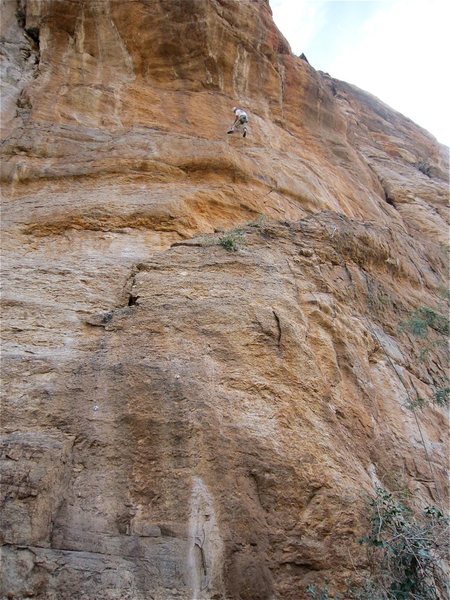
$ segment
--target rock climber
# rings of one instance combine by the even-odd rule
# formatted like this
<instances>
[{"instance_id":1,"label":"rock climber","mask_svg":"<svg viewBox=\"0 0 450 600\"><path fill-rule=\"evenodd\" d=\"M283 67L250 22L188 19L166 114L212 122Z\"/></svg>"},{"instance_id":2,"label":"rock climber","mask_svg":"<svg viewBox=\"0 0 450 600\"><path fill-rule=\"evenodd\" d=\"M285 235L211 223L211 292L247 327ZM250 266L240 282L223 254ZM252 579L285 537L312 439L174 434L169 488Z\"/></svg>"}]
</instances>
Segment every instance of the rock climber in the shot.
<instances>
[{"instance_id":1,"label":"rock climber","mask_svg":"<svg viewBox=\"0 0 450 600\"><path fill-rule=\"evenodd\" d=\"M247 113L238 107L234 107L233 112L235 115L235 120L231 127L226 133L231 134L237 131L242 132L243 137L245 138L247 134L247 128L248 118Z\"/></svg>"}]
</instances>

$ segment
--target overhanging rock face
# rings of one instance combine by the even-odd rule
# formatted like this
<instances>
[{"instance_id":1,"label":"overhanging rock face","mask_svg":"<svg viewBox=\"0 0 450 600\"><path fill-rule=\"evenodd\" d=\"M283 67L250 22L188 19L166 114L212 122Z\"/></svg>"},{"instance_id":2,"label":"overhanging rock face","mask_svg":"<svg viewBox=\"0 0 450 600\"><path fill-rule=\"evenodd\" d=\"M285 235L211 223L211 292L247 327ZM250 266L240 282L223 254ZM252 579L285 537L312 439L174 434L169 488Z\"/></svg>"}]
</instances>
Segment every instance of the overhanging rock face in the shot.
<instances>
[{"instance_id":1,"label":"overhanging rock face","mask_svg":"<svg viewBox=\"0 0 450 600\"><path fill-rule=\"evenodd\" d=\"M2 59L5 93L2 105L3 271L2 539L2 598L52 600L262 600L307 598L306 586L329 581L337 591L365 576L366 558L358 539L364 534L366 499L376 485L410 491L417 506L446 502L446 410L432 403L417 416L407 405L447 388L447 361L440 330L430 329L424 341L399 327L421 306L442 313L446 273L448 162L446 150L418 126L361 90L319 72L293 54L274 24L266 0L136 0L132 1L8 0L2 4ZM249 136L226 135L237 104L250 115Z\"/></svg>"}]
</instances>

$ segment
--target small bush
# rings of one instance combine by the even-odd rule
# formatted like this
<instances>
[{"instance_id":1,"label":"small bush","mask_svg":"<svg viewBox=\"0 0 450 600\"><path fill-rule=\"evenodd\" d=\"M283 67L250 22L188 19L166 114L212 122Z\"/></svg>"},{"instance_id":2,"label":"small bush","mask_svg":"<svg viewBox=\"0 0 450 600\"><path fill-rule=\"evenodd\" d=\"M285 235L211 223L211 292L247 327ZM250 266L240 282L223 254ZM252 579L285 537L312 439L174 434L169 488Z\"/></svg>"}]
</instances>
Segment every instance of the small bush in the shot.
<instances>
[{"instance_id":1,"label":"small bush","mask_svg":"<svg viewBox=\"0 0 450 600\"><path fill-rule=\"evenodd\" d=\"M433 329L438 333L444 335L449 335L449 323L448 318L428 307L420 307L414 311L409 318L401 323L400 328L403 331L407 331L416 337L424 339L427 336L429 328Z\"/></svg>"},{"instance_id":2,"label":"small bush","mask_svg":"<svg viewBox=\"0 0 450 600\"><path fill-rule=\"evenodd\" d=\"M446 386L446 388L439 389L434 392L432 401L437 405L443 407L448 407L450 403L450 388Z\"/></svg>"},{"instance_id":3,"label":"small bush","mask_svg":"<svg viewBox=\"0 0 450 600\"><path fill-rule=\"evenodd\" d=\"M445 569L449 546L449 531L448 520L439 508L432 506L425 508L421 515L417 516L398 498L383 488L377 488L371 501L368 516L369 533L359 541L367 546L370 573L360 585L349 586L342 599L349 600L444 600L449 590L446 578ZM340 600L342 596L329 594L327 586L320 588L310 585L306 590L311 600Z\"/></svg>"},{"instance_id":4,"label":"small bush","mask_svg":"<svg viewBox=\"0 0 450 600\"><path fill-rule=\"evenodd\" d=\"M242 244L244 238L242 232L239 230L234 230L229 232L228 232L219 238L219 244L226 250L230 252L236 252L239 248L240 244Z\"/></svg>"},{"instance_id":5,"label":"small bush","mask_svg":"<svg viewBox=\"0 0 450 600\"><path fill-rule=\"evenodd\" d=\"M406 405L408 409L413 410L411 411L422 410L428 405L428 400L425 399L421 397L417 397L416 399L412 400L412 399L408 401Z\"/></svg>"},{"instance_id":6,"label":"small bush","mask_svg":"<svg viewBox=\"0 0 450 600\"><path fill-rule=\"evenodd\" d=\"M372 572L372 582L385 594L381 597L390 600L439 600L447 586L443 566L448 550L448 521L439 509L432 506L426 508L420 516L416 518L410 509L386 490L377 487L375 497L370 501L371 511L369 519L370 532L360 541L368 545L368 554Z\"/></svg>"},{"instance_id":7,"label":"small bush","mask_svg":"<svg viewBox=\"0 0 450 600\"><path fill-rule=\"evenodd\" d=\"M413 411L422 410L431 403L441 407L448 407L450 404L450 387L443 387L435 390L431 398L429 399L418 397L415 399L410 399L406 404L407 408Z\"/></svg>"},{"instance_id":8,"label":"small bush","mask_svg":"<svg viewBox=\"0 0 450 600\"><path fill-rule=\"evenodd\" d=\"M419 308L420 313L430 328L443 335L447 335L450 333L448 317L444 316L430 308L426 307Z\"/></svg>"}]
</instances>

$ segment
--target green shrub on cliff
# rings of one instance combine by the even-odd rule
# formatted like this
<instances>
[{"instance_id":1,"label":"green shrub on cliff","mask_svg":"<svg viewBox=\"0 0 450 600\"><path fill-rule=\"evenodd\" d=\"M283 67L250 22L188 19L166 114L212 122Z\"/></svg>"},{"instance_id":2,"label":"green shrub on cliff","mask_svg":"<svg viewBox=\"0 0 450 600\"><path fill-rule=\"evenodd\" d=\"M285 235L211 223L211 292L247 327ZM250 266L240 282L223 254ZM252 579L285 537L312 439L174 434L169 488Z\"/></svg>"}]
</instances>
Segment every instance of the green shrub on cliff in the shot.
<instances>
[{"instance_id":1,"label":"green shrub on cliff","mask_svg":"<svg viewBox=\"0 0 450 600\"><path fill-rule=\"evenodd\" d=\"M219 244L225 249L230 252L235 252L239 249L239 245L242 244L244 238L243 234L240 230L236 229L228 232L223 235L219 239Z\"/></svg>"},{"instance_id":2,"label":"green shrub on cliff","mask_svg":"<svg viewBox=\"0 0 450 600\"><path fill-rule=\"evenodd\" d=\"M450 387L444 387L446 388L439 389L434 392L432 401L439 406L444 407L448 407L450 403Z\"/></svg>"},{"instance_id":3,"label":"green shrub on cliff","mask_svg":"<svg viewBox=\"0 0 450 600\"><path fill-rule=\"evenodd\" d=\"M426 507L421 515L416 515L401 501L392 494L381 488L377 488L375 497L370 501L369 532L361 541L367 545L369 562L371 569L373 582L383 591L386 600L437 600L443 597L442 593L445 588L445 573L443 568L448 549L448 521L437 507Z\"/></svg>"},{"instance_id":4,"label":"green shrub on cliff","mask_svg":"<svg viewBox=\"0 0 450 600\"><path fill-rule=\"evenodd\" d=\"M437 312L433 309L428 307L419 307L411 314L409 318L403 321L400 325L401 331L406 331L419 338L426 338L429 332L429 329L433 329L438 333L444 335L449 335L449 322L447 317Z\"/></svg>"},{"instance_id":5,"label":"green shrub on cliff","mask_svg":"<svg viewBox=\"0 0 450 600\"><path fill-rule=\"evenodd\" d=\"M406 405L410 410L422 410L431 403L441 407L448 407L450 404L450 387L444 387L435 389L431 398L427 399L422 397L418 397L415 399L410 399Z\"/></svg>"},{"instance_id":6,"label":"green shrub on cliff","mask_svg":"<svg viewBox=\"0 0 450 600\"><path fill-rule=\"evenodd\" d=\"M368 533L359 541L366 546L370 575L362 585L349 587L342 599L367 600L445 600L449 590L445 569L449 548L449 522L441 510L433 506L427 507L418 516L399 499L383 488L376 488L374 497L369 501ZM314 586L308 586L307 592L312 600L339 600L340 596L329 596L327 587L318 589Z\"/></svg>"}]
</instances>

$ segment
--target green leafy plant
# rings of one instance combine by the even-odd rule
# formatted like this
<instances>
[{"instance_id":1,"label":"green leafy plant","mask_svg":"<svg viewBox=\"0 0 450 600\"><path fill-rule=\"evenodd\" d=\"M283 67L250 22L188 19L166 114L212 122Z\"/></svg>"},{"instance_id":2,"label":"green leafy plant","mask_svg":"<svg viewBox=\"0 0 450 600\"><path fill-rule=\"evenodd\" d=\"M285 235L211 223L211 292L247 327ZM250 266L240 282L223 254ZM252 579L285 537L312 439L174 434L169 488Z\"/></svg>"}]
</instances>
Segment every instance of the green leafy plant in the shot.
<instances>
[{"instance_id":1,"label":"green leafy plant","mask_svg":"<svg viewBox=\"0 0 450 600\"><path fill-rule=\"evenodd\" d=\"M435 389L431 398L427 399L422 397L418 397L415 399L410 398L406 404L407 408L413 411L422 410L431 403L441 407L448 407L450 404L450 388L449 386Z\"/></svg>"},{"instance_id":2,"label":"green leafy plant","mask_svg":"<svg viewBox=\"0 0 450 600\"><path fill-rule=\"evenodd\" d=\"M239 230L233 230L226 233L219 238L219 244L226 250L230 252L236 252L239 248L242 243L244 238L243 233Z\"/></svg>"},{"instance_id":3,"label":"green leafy plant","mask_svg":"<svg viewBox=\"0 0 450 600\"><path fill-rule=\"evenodd\" d=\"M417 516L405 503L404 497L396 496L379 486L375 491L375 496L369 500L368 523L368 533L359 542L367 547L368 563L370 573L359 585L349 585L341 599L351 600L446 600L449 589L446 579L445 567L449 548L449 522L440 509L434 506L427 507ZM311 600L340 600L341 596L330 596L327 586L318 588L311 584L306 590Z\"/></svg>"},{"instance_id":4,"label":"green leafy plant","mask_svg":"<svg viewBox=\"0 0 450 600\"><path fill-rule=\"evenodd\" d=\"M443 565L448 551L448 521L437 507L427 507L420 516L416 517L408 507L391 493L381 488L377 488L375 497L370 501L369 533L360 541L368 546L368 554L372 575L371 580L382 593L381 597L387 600L443 600L446 581Z\"/></svg>"},{"instance_id":5,"label":"green leafy plant","mask_svg":"<svg viewBox=\"0 0 450 600\"><path fill-rule=\"evenodd\" d=\"M450 387L447 387L436 390L434 392L432 401L437 405L443 407L448 407L450 403Z\"/></svg>"},{"instance_id":6,"label":"green leafy plant","mask_svg":"<svg viewBox=\"0 0 450 600\"><path fill-rule=\"evenodd\" d=\"M406 331L419 338L426 338L430 328L438 333L444 335L449 335L449 323L448 318L429 307L419 307L411 314L409 318L403 321L400 325L400 331Z\"/></svg>"},{"instance_id":7,"label":"green leafy plant","mask_svg":"<svg viewBox=\"0 0 450 600\"><path fill-rule=\"evenodd\" d=\"M446 347L448 335L450 331L449 320L446 316L429 307L422 306L413 311L409 317L400 323L399 330L407 332L423 341L419 353L418 357L421 362L425 362L431 351ZM431 331L435 332L432 338L428 337ZM448 303L441 303L446 305L441 307L444 310ZM435 404L439 403L441 396Z\"/></svg>"},{"instance_id":8,"label":"green leafy plant","mask_svg":"<svg viewBox=\"0 0 450 600\"><path fill-rule=\"evenodd\" d=\"M406 403L406 407L410 410L414 411L419 410L423 410L428 404L428 400L424 398L420 397L415 398L417 399L411 399Z\"/></svg>"}]
</instances>

